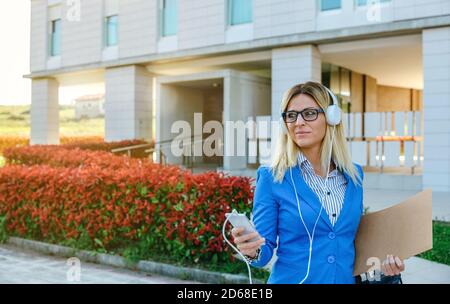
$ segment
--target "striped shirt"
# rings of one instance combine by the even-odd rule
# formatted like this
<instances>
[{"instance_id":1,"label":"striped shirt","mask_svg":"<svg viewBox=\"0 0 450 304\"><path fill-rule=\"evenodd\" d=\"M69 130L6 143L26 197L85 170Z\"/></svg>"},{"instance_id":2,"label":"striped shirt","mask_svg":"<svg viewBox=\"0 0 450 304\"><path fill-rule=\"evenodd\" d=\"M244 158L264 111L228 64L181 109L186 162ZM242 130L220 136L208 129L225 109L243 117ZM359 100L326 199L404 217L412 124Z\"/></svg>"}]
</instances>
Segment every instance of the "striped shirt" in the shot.
<instances>
[{"instance_id":1,"label":"striped shirt","mask_svg":"<svg viewBox=\"0 0 450 304\"><path fill-rule=\"evenodd\" d=\"M329 217L331 224L334 226L342 209L346 189L347 185L347 181L342 173L336 169L329 174L328 183L328 188L325 184L326 179L316 174L313 167L307 158L300 152L298 157L300 168L303 178L307 184L318 197L322 205Z\"/></svg>"}]
</instances>

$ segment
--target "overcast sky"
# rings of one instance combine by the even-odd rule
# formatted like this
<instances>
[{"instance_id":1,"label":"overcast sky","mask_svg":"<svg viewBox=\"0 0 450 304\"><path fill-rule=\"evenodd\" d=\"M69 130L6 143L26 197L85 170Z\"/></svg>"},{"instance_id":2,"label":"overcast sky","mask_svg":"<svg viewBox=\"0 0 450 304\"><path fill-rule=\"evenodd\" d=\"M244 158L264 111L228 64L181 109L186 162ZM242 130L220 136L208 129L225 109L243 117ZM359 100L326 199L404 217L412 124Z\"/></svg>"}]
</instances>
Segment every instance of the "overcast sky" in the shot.
<instances>
[{"instance_id":1,"label":"overcast sky","mask_svg":"<svg viewBox=\"0 0 450 304\"><path fill-rule=\"evenodd\" d=\"M30 25L30 0L0 0L0 37L1 41L0 54L0 104L30 104L31 81L23 79L23 75L29 73L29 43L30 37L29 33Z\"/></svg>"}]
</instances>

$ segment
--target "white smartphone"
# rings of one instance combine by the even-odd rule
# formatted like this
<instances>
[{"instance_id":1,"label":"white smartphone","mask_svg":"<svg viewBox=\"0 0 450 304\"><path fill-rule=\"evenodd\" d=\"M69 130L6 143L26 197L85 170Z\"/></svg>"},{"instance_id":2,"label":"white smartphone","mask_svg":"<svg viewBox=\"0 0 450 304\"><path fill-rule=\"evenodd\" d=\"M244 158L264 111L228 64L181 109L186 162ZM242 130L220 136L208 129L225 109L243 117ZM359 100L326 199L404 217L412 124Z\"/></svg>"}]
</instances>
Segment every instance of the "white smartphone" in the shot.
<instances>
[{"instance_id":1,"label":"white smartphone","mask_svg":"<svg viewBox=\"0 0 450 304\"><path fill-rule=\"evenodd\" d=\"M235 209L231 213L227 213L225 214L229 221L233 226L237 228L242 227L244 228L244 231L242 235L245 235L249 233L256 232L256 230L252 222L248 219L246 215L242 213L238 213ZM255 241L259 239L259 237L256 237L249 240L250 241Z\"/></svg>"}]
</instances>

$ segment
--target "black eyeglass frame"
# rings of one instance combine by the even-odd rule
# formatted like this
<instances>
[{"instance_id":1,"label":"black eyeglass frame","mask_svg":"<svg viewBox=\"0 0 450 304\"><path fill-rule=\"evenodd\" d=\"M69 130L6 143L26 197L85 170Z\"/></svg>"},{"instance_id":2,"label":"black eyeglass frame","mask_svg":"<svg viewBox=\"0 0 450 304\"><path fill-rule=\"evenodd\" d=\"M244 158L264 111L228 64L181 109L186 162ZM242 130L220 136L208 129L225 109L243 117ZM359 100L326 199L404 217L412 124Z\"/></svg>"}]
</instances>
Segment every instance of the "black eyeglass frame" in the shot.
<instances>
[{"instance_id":1,"label":"black eyeglass frame","mask_svg":"<svg viewBox=\"0 0 450 304\"><path fill-rule=\"evenodd\" d=\"M297 121L298 117L298 115L301 115L304 121L309 121L307 122L314 121L318 118L319 113L325 113L325 111L323 109L319 108L307 108L301 111L296 111L292 110L284 112L282 114L283 121L286 123L292 123ZM308 111L315 111L316 113L316 115L314 119L306 119L303 113ZM295 120L289 121L287 121L287 114L290 113L295 113L296 115Z\"/></svg>"}]
</instances>

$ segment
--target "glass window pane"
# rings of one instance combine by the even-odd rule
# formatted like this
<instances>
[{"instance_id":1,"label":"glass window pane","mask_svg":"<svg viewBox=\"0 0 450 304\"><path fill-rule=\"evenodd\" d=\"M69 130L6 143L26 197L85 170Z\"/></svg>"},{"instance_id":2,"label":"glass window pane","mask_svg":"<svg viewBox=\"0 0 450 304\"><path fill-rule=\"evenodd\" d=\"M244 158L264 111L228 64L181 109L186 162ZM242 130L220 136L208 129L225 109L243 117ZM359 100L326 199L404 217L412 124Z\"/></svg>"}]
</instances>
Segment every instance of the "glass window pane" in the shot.
<instances>
[{"instance_id":1,"label":"glass window pane","mask_svg":"<svg viewBox=\"0 0 450 304\"><path fill-rule=\"evenodd\" d=\"M252 0L229 0L230 25L234 25L247 23L251 23L252 21Z\"/></svg>"},{"instance_id":2,"label":"glass window pane","mask_svg":"<svg viewBox=\"0 0 450 304\"><path fill-rule=\"evenodd\" d=\"M356 0L358 6L364 6L368 4L371 5L378 3L382 3L389 2L392 0Z\"/></svg>"},{"instance_id":3,"label":"glass window pane","mask_svg":"<svg viewBox=\"0 0 450 304\"><path fill-rule=\"evenodd\" d=\"M341 7L341 0L321 0L321 10L323 11L336 9L340 9Z\"/></svg>"},{"instance_id":4,"label":"glass window pane","mask_svg":"<svg viewBox=\"0 0 450 304\"><path fill-rule=\"evenodd\" d=\"M56 56L60 55L61 49L61 21L62 20L59 19L52 21L52 25L51 44L51 56Z\"/></svg>"},{"instance_id":5,"label":"glass window pane","mask_svg":"<svg viewBox=\"0 0 450 304\"><path fill-rule=\"evenodd\" d=\"M163 28L162 35L165 36L176 35L177 31L178 15L178 1L176 0L163 0L163 6L162 17L163 21L162 24Z\"/></svg>"},{"instance_id":6,"label":"glass window pane","mask_svg":"<svg viewBox=\"0 0 450 304\"><path fill-rule=\"evenodd\" d=\"M109 46L114 46L118 44L118 15L113 15L115 16L111 16L107 17L106 26L106 45Z\"/></svg>"}]
</instances>

